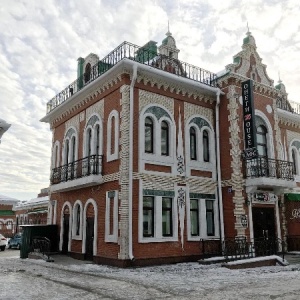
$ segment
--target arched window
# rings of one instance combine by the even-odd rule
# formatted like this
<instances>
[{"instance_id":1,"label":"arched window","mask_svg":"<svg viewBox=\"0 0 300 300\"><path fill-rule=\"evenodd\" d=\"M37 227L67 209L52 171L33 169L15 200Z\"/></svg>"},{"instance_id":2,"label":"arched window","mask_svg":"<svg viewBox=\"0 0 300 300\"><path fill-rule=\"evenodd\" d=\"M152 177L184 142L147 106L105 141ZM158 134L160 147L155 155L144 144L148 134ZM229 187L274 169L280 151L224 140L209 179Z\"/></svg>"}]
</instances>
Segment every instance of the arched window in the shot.
<instances>
[{"instance_id":1,"label":"arched window","mask_svg":"<svg viewBox=\"0 0 300 300\"><path fill-rule=\"evenodd\" d=\"M85 68L84 78L84 82L86 83L90 81L91 73L91 65L92 64L88 63Z\"/></svg>"},{"instance_id":2,"label":"arched window","mask_svg":"<svg viewBox=\"0 0 300 300\"><path fill-rule=\"evenodd\" d=\"M115 153L115 148L114 150L115 144L115 118L113 115L111 118L111 153Z\"/></svg>"},{"instance_id":3,"label":"arched window","mask_svg":"<svg viewBox=\"0 0 300 300\"><path fill-rule=\"evenodd\" d=\"M89 128L87 132L87 145L86 143L87 149L86 154L88 157L92 155L92 130Z\"/></svg>"},{"instance_id":4,"label":"arched window","mask_svg":"<svg viewBox=\"0 0 300 300\"><path fill-rule=\"evenodd\" d=\"M77 205L76 218L76 228L75 226L76 235L79 235L80 234L80 230L81 214L81 210L79 205Z\"/></svg>"},{"instance_id":5,"label":"arched window","mask_svg":"<svg viewBox=\"0 0 300 300\"><path fill-rule=\"evenodd\" d=\"M167 122L166 121L162 121L161 126L161 155L169 156L169 127Z\"/></svg>"},{"instance_id":6,"label":"arched window","mask_svg":"<svg viewBox=\"0 0 300 300\"><path fill-rule=\"evenodd\" d=\"M148 153L153 153L154 143L153 138L153 122L151 118L149 117L148 116L145 120L145 152Z\"/></svg>"},{"instance_id":7,"label":"arched window","mask_svg":"<svg viewBox=\"0 0 300 300\"><path fill-rule=\"evenodd\" d=\"M68 164L69 162L69 151L70 153L69 139L66 140L65 148L66 146L65 151L65 164Z\"/></svg>"},{"instance_id":8,"label":"arched window","mask_svg":"<svg viewBox=\"0 0 300 300\"><path fill-rule=\"evenodd\" d=\"M100 155L100 127L97 123L96 128L96 137L95 146L96 148L95 151L96 149L95 153L96 155Z\"/></svg>"},{"instance_id":9,"label":"arched window","mask_svg":"<svg viewBox=\"0 0 300 300\"><path fill-rule=\"evenodd\" d=\"M197 160L197 144L196 131L194 127L191 127L190 130L190 159L193 160Z\"/></svg>"},{"instance_id":10,"label":"arched window","mask_svg":"<svg viewBox=\"0 0 300 300\"><path fill-rule=\"evenodd\" d=\"M209 162L210 158L209 157L209 135L206 129L205 131L204 129L203 134L203 158L204 162Z\"/></svg>"},{"instance_id":11,"label":"arched window","mask_svg":"<svg viewBox=\"0 0 300 300\"><path fill-rule=\"evenodd\" d=\"M293 149L292 152L292 156L293 170L293 174L298 175L297 160L297 154L295 149Z\"/></svg>"},{"instance_id":12,"label":"arched window","mask_svg":"<svg viewBox=\"0 0 300 300\"><path fill-rule=\"evenodd\" d=\"M257 147L258 155L262 157L266 157L266 159L268 155L267 140L267 130L265 126L261 125L257 127L256 137L257 141Z\"/></svg>"}]
</instances>

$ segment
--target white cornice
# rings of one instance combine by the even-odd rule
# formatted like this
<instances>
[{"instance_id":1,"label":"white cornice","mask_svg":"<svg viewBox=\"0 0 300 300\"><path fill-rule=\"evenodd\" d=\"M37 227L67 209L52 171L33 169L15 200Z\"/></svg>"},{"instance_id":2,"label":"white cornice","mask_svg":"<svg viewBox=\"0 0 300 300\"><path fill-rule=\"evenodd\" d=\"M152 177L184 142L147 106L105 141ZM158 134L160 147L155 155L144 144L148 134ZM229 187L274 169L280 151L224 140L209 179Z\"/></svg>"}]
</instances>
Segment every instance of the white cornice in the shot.
<instances>
[{"instance_id":1,"label":"white cornice","mask_svg":"<svg viewBox=\"0 0 300 300\"><path fill-rule=\"evenodd\" d=\"M153 82L160 82L157 87L165 89L170 88L171 92L186 94L190 97L198 98L200 94L206 99L213 99L213 98L219 90L219 88L210 86L205 84L158 69L128 59L124 59L108 71L89 84L53 110L40 120L42 122L53 123L61 119L75 110L79 108L99 94L112 86L121 80L121 74L126 73L130 73L134 65L137 65L139 78L145 83L149 80Z\"/></svg>"}]
</instances>

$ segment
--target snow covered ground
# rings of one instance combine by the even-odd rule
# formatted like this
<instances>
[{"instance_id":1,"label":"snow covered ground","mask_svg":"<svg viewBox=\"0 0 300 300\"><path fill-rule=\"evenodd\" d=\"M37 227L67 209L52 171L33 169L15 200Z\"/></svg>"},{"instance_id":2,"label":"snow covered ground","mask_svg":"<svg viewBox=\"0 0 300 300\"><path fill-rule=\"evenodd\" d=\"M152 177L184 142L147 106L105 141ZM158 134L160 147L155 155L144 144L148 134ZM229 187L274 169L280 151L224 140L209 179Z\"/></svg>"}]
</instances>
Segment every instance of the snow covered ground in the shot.
<instances>
[{"instance_id":1,"label":"snow covered ground","mask_svg":"<svg viewBox=\"0 0 300 300\"><path fill-rule=\"evenodd\" d=\"M41 260L21 259L16 256L4 257L0 256L0 300L25 299L75 299L198 299L243 299L300 299L300 263L287 266L277 266L238 270L231 270L221 267L221 264L207 265L201 265L197 263L186 263L151 267L124 269L85 263L70 259L66 262L47 263Z\"/></svg>"}]
</instances>

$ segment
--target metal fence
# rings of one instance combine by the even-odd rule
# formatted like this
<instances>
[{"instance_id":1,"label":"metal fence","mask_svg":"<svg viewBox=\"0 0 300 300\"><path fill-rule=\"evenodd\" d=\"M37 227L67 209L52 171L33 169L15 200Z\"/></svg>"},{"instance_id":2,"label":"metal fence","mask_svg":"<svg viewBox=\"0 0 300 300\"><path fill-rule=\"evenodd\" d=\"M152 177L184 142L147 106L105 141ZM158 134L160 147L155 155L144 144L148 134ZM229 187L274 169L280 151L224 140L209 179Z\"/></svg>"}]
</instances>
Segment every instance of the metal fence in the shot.
<instances>
[{"instance_id":1,"label":"metal fence","mask_svg":"<svg viewBox=\"0 0 300 300\"><path fill-rule=\"evenodd\" d=\"M272 159L264 157L256 157L258 158L248 159L244 160L245 164L245 178L254 178L263 177L276 178L286 180L294 180L294 172L293 163L291 162L280 160Z\"/></svg>"},{"instance_id":2,"label":"metal fence","mask_svg":"<svg viewBox=\"0 0 300 300\"><path fill-rule=\"evenodd\" d=\"M255 257L262 256L277 255L281 255L283 259L286 251L286 246L284 241L278 238L270 239L255 239L251 241L247 241L246 237L237 237L235 238L227 238L222 241L220 239L200 240L200 248L201 248L203 257L222 256L227 260L235 260Z\"/></svg>"},{"instance_id":3,"label":"metal fence","mask_svg":"<svg viewBox=\"0 0 300 300\"><path fill-rule=\"evenodd\" d=\"M60 92L47 103L47 114L79 91L84 87L109 70L119 62L125 58L171 73L173 73L179 76L192 80L197 81L210 86L217 86L216 74L196 66L180 61L179 60L165 55L159 54L151 48L138 46L127 42L124 42L117 47L105 57L90 68L83 75L79 77Z\"/></svg>"}]
</instances>

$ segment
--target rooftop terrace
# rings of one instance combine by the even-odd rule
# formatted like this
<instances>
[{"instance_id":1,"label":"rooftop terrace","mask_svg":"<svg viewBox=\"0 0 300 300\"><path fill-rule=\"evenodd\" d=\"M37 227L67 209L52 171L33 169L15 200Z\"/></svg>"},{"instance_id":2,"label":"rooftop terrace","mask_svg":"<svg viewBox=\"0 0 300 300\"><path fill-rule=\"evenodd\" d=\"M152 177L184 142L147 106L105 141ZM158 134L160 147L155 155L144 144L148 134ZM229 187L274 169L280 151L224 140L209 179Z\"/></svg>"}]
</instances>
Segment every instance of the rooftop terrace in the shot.
<instances>
[{"instance_id":1,"label":"rooftop terrace","mask_svg":"<svg viewBox=\"0 0 300 300\"><path fill-rule=\"evenodd\" d=\"M142 47L126 42L124 42L116 48L105 57L94 65L89 71L85 73L70 84L47 103L47 114L66 101L72 96L78 92L97 78L101 76L118 63L125 58L171 73L175 74L182 77L205 84L209 86L216 87L217 85L216 79L217 75L211 72L171 57L157 53L157 48L149 47L149 43Z\"/></svg>"}]
</instances>

